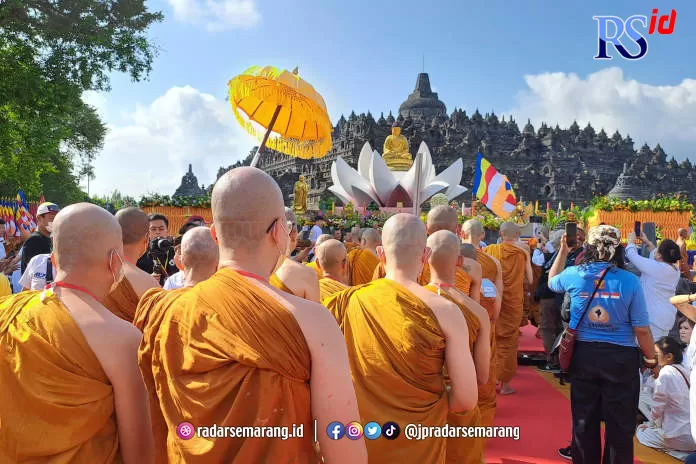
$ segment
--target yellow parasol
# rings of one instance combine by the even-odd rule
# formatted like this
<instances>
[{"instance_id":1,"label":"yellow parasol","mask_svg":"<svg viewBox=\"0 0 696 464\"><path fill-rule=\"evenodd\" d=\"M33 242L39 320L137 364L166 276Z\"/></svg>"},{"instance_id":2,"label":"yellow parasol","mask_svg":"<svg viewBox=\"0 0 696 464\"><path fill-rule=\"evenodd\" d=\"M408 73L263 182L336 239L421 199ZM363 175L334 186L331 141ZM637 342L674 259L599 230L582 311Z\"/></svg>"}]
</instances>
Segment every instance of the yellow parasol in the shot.
<instances>
[{"instance_id":1,"label":"yellow parasol","mask_svg":"<svg viewBox=\"0 0 696 464\"><path fill-rule=\"evenodd\" d=\"M262 141L251 165L256 167L261 151L267 146L272 149L296 157L306 159L323 157L332 148L332 125L327 112L324 100L311 85L299 77L297 67L292 73L269 66L265 67L254 66L229 81L229 98L234 114L241 125L253 136ZM275 137L269 137L273 131Z\"/></svg>"}]
</instances>

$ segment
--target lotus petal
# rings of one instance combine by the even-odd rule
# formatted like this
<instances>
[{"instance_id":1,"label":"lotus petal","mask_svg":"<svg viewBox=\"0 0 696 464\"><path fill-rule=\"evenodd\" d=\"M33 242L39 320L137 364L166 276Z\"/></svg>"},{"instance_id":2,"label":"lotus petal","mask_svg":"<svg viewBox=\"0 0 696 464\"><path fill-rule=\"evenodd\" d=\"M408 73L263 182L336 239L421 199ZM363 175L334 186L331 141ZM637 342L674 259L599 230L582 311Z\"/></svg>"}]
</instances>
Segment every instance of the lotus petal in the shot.
<instances>
[{"instance_id":1,"label":"lotus petal","mask_svg":"<svg viewBox=\"0 0 696 464\"><path fill-rule=\"evenodd\" d=\"M463 162L461 158L458 158L455 162L443 171L432 180L435 181L440 181L445 183L448 185L448 189L445 194L449 196L454 187L458 186L461 180L462 176L463 166Z\"/></svg>"},{"instance_id":2,"label":"lotus petal","mask_svg":"<svg viewBox=\"0 0 696 464\"><path fill-rule=\"evenodd\" d=\"M361 150L359 157L357 166L359 175L364 179L370 179L369 172L371 166L371 162L373 155L373 151L369 143L370 142L365 142Z\"/></svg>"},{"instance_id":3,"label":"lotus petal","mask_svg":"<svg viewBox=\"0 0 696 464\"><path fill-rule=\"evenodd\" d=\"M354 203L353 199L338 185L333 185L328 188L333 194L339 198L339 199L343 204L345 206L349 203Z\"/></svg>"},{"instance_id":4,"label":"lotus petal","mask_svg":"<svg viewBox=\"0 0 696 464\"><path fill-rule=\"evenodd\" d=\"M388 206L390 195L399 184L398 180L395 178L383 159L377 152L373 153L369 179L373 188L381 202L381 206Z\"/></svg>"},{"instance_id":5,"label":"lotus petal","mask_svg":"<svg viewBox=\"0 0 696 464\"><path fill-rule=\"evenodd\" d=\"M364 204L368 204L373 201L379 205L379 199L374 193L370 184L367 180L363 178L340 157L335 160L336 173L338 178L338 185L344 189L348 195L358 202L357 206Z\"/></svg>"},{"instance_id":6,"label":"lotus petal","mask_svg":"<svg viewBox=\"0 0 696 464\"><path fill-rule=\"evenodd\" d=\"M447 196L449 201L450 201L465 193L468 189L462 186L459 185L454 187L450 187L445 193Z\"/></svg>"},{"instance_id":7,"label":"lotus petal","mask_svg":"<svg viewBox=\"0 0 696 464\"><path fill-rule=\"evenodd\" d=\"M427 201L433 196L438 193L442 192L447 189L448 189L449 185L444 182L436 181L438 182L433 182L429 184L426 188L422 190L420 194L419 199L422 204Z\"/></svg>"},{"instance_id":8,"label":"lotus petal","mask_svg":"<svg viewBox=\"0 0 696 464\"><path fill-rule=\"evenodd\" d=\"M417 153L422 153L423 160L422 179L426 180L421 186L421 188L428 183L434 180L436 176L435 168L433 163L431 154L427 145L425 142L421 142Z\"/></svg>"}]
</instances>

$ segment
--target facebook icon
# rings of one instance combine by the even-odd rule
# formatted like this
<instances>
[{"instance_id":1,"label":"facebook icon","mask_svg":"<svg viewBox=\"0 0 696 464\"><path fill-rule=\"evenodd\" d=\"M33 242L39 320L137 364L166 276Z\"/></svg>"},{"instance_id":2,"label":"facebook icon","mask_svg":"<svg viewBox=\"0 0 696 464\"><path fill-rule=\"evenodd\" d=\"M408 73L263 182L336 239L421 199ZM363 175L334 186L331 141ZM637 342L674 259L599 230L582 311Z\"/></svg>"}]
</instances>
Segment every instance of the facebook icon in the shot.
<instances>
[{"instance_id":1,"label":"facebook icon","mask_svg":"<svg viewBox=\"0 0 696 464\"><path fill-rule=\"evenodd\" d=\"M331 439L336 440L340 439L344 436L345 432L345 428L343 424L339 422L333 422L328 425L327 430L327 434Z\"/></svg>"}]
</instances>

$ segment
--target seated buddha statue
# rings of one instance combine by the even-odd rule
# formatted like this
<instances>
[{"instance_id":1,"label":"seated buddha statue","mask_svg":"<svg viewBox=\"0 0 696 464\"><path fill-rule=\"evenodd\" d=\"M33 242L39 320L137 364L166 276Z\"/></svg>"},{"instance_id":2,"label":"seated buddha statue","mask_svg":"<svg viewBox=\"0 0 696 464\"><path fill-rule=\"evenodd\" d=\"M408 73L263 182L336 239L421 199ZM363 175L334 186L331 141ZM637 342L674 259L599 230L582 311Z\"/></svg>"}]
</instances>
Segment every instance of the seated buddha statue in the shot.
<instances>
[{"instance_id":1,"label":"seated buddha statue","mask_svg":"<svg viewBox=\"0 0 696 464\"><path fill-rule=\"evenodd\" d=\"M413 161L409 149L409 145L407 140L401 133L401 128L399 127L397 122L395 122L392 127L392 134L387 137L384 143L382 156L389 169L393 171L408 171L412 165Z\"/></svg>"}]
</instances>

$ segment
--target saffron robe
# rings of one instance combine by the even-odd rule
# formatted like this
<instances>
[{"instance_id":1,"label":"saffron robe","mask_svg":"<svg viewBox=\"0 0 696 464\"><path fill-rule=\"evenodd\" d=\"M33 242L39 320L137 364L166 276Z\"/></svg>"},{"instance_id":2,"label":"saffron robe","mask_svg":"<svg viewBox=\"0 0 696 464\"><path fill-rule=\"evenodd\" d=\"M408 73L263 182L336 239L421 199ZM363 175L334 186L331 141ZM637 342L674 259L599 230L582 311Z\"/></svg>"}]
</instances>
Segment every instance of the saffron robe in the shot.
<instances>
[{"instance_id":1,"label":"saffron robe","mask_svg":"<svg viewBox=\"0 0 696 464\"><path fill-rule=\"evenodd\" d=\"M364 284L371 281L375 269L380 263L379 258L370 251L362 248L351 251L348 255L348 259L351 285L355 286Z\"/></svg>"},{"instance_id":2,"label":"saffron robe","mask_svg":"<svg viewBox=\"0 0 696 464\"><path fill-rule=\"evenodd\" d=\"M129 281L125 276L122 276L111 289L105 298L102 304L116 316L132 324L134 318L136 309L140 299Z\"/></svg>"},{"instance_id":3,"label":"saffron robe","mask_svg":"<svg viewBox=\"0 0 696 464\"><path fill-rule=\"evenodd\" d=\"M322 278L322 272L319 268L316 261L312 261L312 262L305 263L306 266L311 268L316 272L318 280Z\"/></svg>"},{"instance_id":4,"label":"saffron robe","mask_svg":"<svg viewBox=\"0 0 696 464\"><path fill-rule=\"evenodd\" d=\"M324 303L337 318L346 340L350 364L362 422L376 421L381 424L392 420L403 427L409 423L418 423L425 426L442 426L446 424L448 407L443 371L445 359L445 337L432 310L405 288L388 279L380 279L359 287L353 287L328 298ZM431 438L420 441L406 439L403 432L393 441L382 439L366 441L369 464L393 463L445 463L446 438Z\"/></svg>"},{"instance_id":5,"label":"saffron robe","mask_svg":"<svg viewBox=\"0 0 696 464\"><path fill-rule=\"evenodd\" d=\"M0 462L48 462L52 464L121 463L114 405L113 389L98 359L87 342L83 334L59 299L49 289L42 303L39 291L25 292L0 300L0 344L4 353L0 360L0 384L3 390L0 405Z\"/></svg>"},{"instance_id":6,"label":"saffron robe","mask_svg":"<svg viewBox=\"0 0 696 464\"><path fill-rule=\"evenodd\" d=\"M278 278L276 274L272 274L269 279L269 283L273 286L286 293L293 294L294 296L294 293Z\"/></svg>"},{"instance_id":7,"label":"saffron robe","mask_svg":"<svg viewBox=\"0 0 696 464\"><path fill-rule=\"evenodd\" d=\"M495 361L496 357L495 330L495 322L491 322L490 336L491 342L491 362L489 368L489 379L485 384L479 385L478 396L478 405L482 416L481 423L484 426L493 426L497 402L496 385L497 381ZM498 269L494 260L481 249L477 250L478 260L482 267L482 277L489 280L494 284L497 278ZM480 304L487 310L490 319L495 313L496 298L486 297L481 293Z\"/></svg>"},{"instance_id":8,"label":"saffron robe","mask_svg":"<svg viewBox=\"0 0 696 464\"><path fill-rule=\"evenodd\" d=\"M324 302L323 301L330 296L334 294L344 290L348 288L347 286L340 282L334 279L330 278L323 278L319 280L320 292L320 301Z\"/></svg>"},{"instance_id":9,"label":"saffron robe","mask_svg":"<svg viewBox=\"0 0 696 464\"><path fill-rule=\"evenodd\" d=\"M422 286L426 286L430 281L430 272L429 263L425 263L425 264L418 278L418 283ZM375 280L383 278L386 276L386 271L384 265L380 262L374 272L371 280Z\"/></svg>"},{"instance_id":10,"label":"saffron robe","mask_svg":"<svg viewBox=\"0 0 696 464\"><path fill-rule=\"evenodd\" d=\"M507 383L514 377L517 367L517 354L519 343L519 326L523 311L525 270L527 257L523 250L514 245L506 243L487 246L484 251L497 259L502 265L504 287L501 311L495 327L496 341L496 372L498 380Z\"/></svg>"},{"instance_id":11,"label":"saffron robe","mask_svg":"<svg viewBox=\"0 0 696 464\"><path fill-rule=\"evenodd\" d=\"M138 311L148 315L143 326L144 339L143 346L150 354L140 353L140 368L149 386L150 401L158 401L168 430L167 449L169 462L206 463L317 462L313 444L309 382L310 378L310 352L300 327L292 314L272 297L236 272L228 268L223 268L210 278L194 287L171 295L155 290L148 291L141 300ZM176 434L176 426L185 420L197 426L287 426L292 433L293 424L303 424L305 438L277 439L255 438L206 438L195 436L188 440L181 440Z\"/></svg>"},{"instance_id":12,"label":"saffron robe","mask_svg":"<svg viewBox=\"0 0 696 464\"><path fill-rule=\"evenodd\" d=\"M483 451L484 439L480 438L448 438L446 448L446 462L454 464L481 464L483 457ZM472 356L474 355L474 347L477 340L481 324L478 318L469 308L461 304L455 299L447 294L444 288L442 292L436 285L431 284L424 287L434 293L439 294L459 307L467 322L469 339L469 346ZM478 405L472 410L460 413L456 413L448 412L447 420L448 424L454 427L475 427L481 425L481 413ZM462 290L457 286L460 291Z\"/></svg>"},{"instance_id":13,"label":"saffron robe","mask_svg":"<svg viewBox=\"0 0 696 464\"><path fill-rule=\"evenodd\" d=\"M470 276L461 268L457 268L455 275L455 286L461 291L470 297L471 280Z\"/></svg>"}]
</instances>

